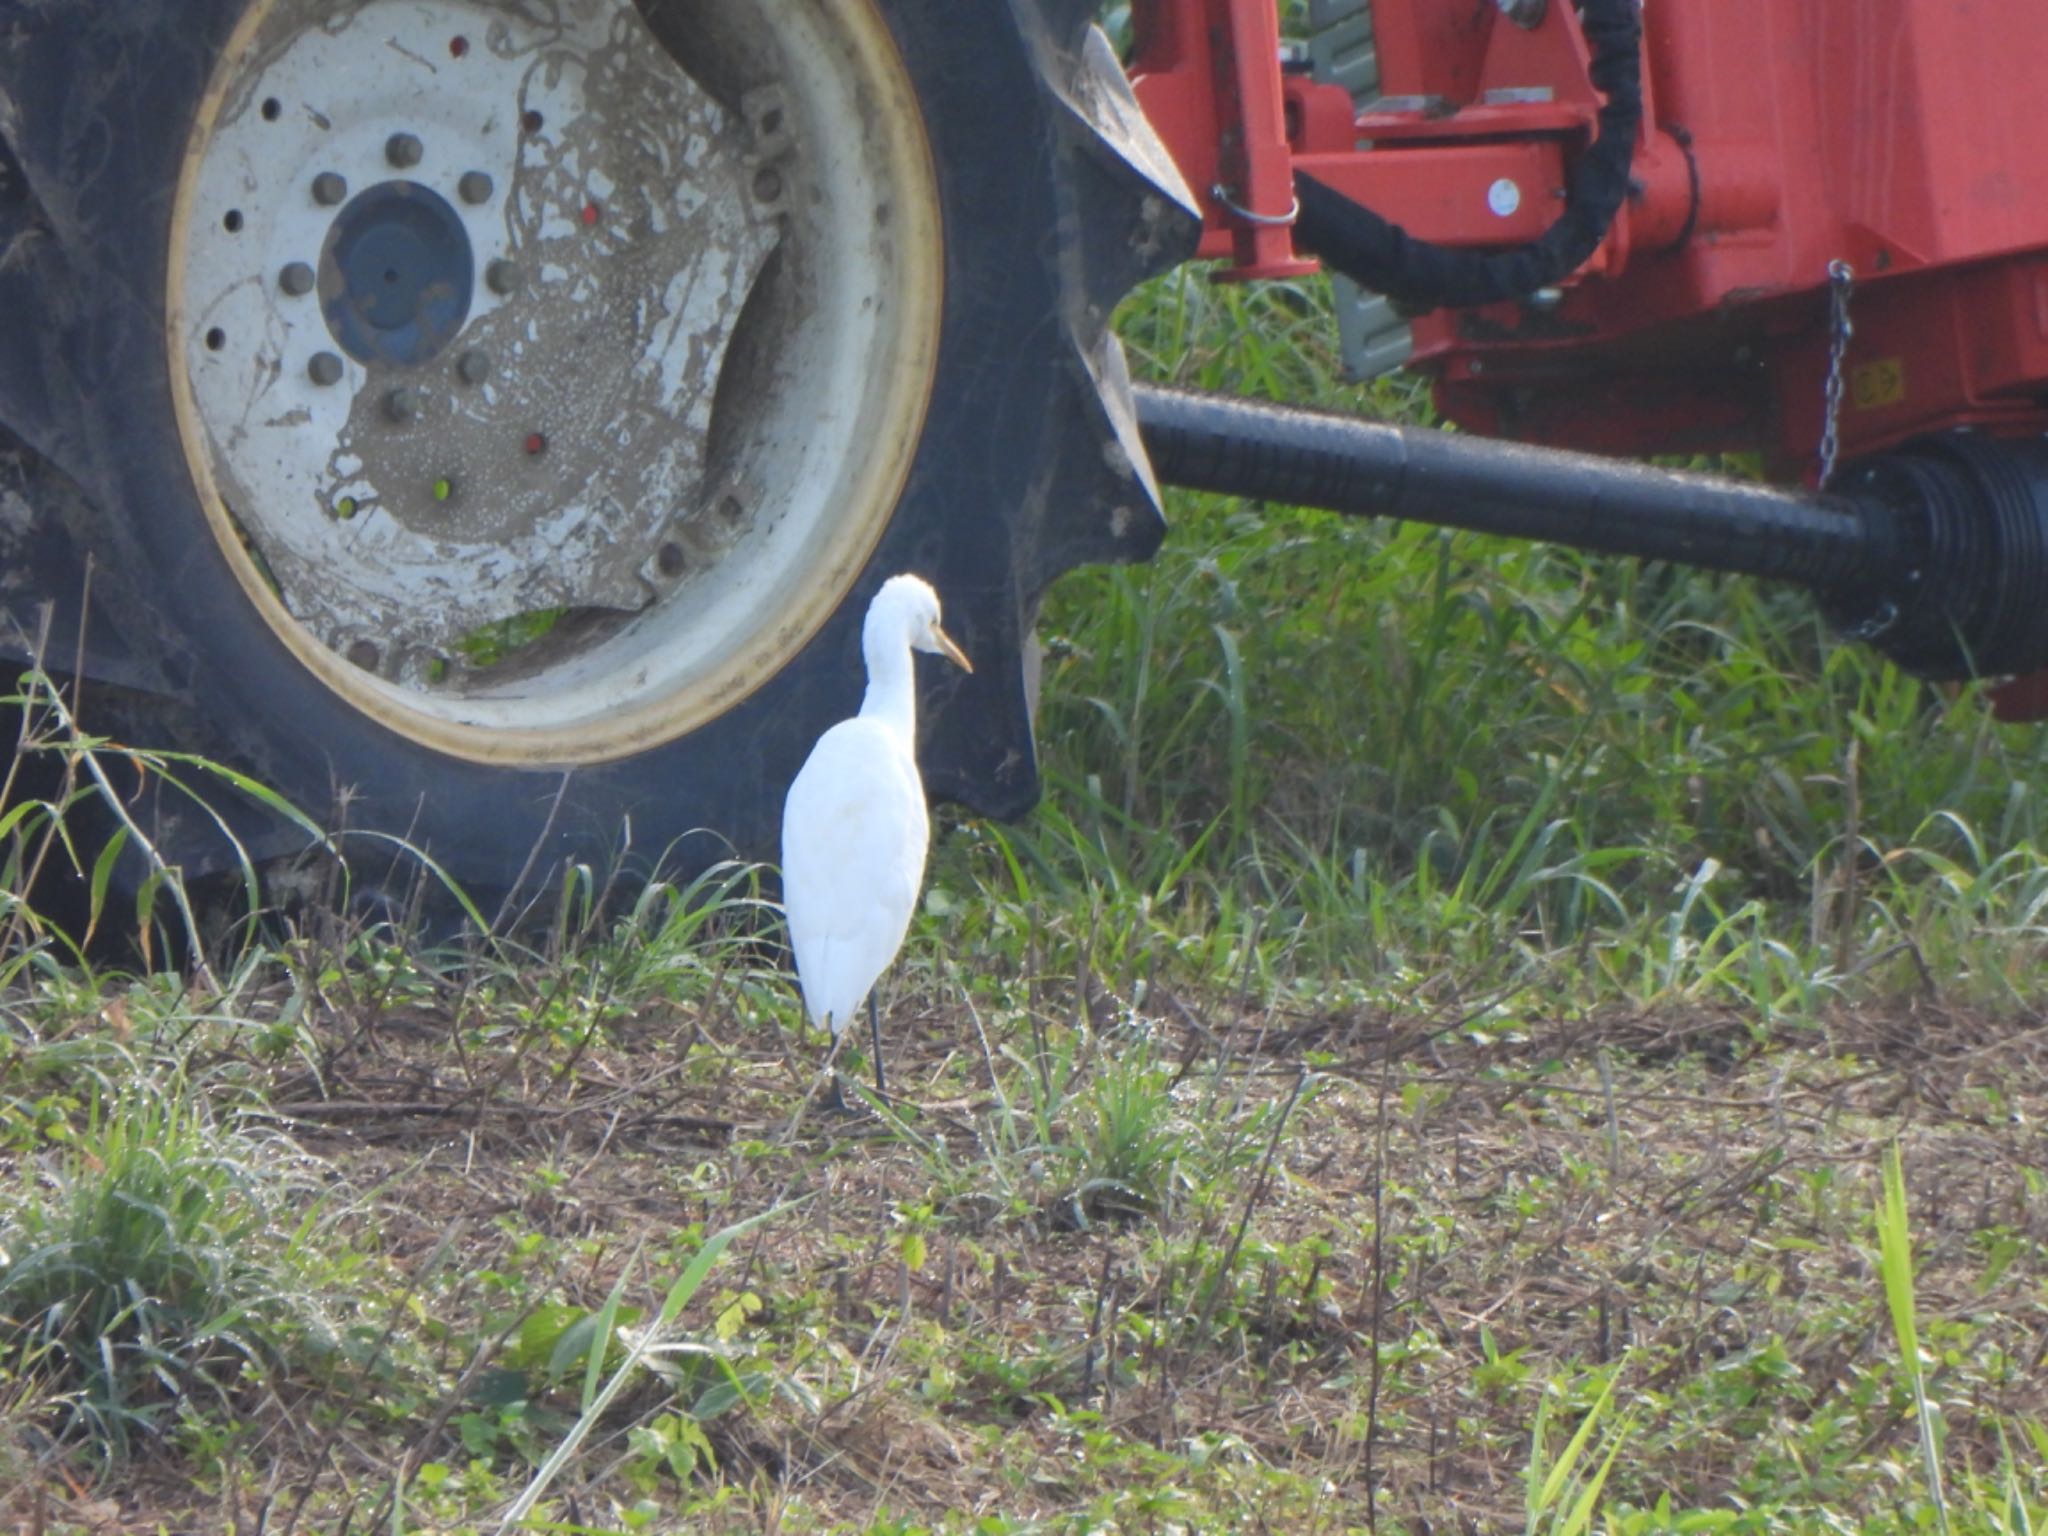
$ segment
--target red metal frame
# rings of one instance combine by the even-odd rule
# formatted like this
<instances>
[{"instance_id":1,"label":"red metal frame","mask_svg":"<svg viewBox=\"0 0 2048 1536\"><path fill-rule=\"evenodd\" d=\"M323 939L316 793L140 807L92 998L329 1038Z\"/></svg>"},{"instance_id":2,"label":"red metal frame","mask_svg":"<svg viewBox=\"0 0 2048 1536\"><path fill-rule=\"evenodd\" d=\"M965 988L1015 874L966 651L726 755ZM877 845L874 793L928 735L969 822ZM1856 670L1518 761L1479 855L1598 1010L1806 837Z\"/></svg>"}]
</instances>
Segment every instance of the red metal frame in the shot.
<instances>
[{"instance_id":1,"label":"red metal frame","mask_svg":"<svg viewBox=\"0 0 2048 1536\"><path fill-rule=\"evenodd\" d=\"M1602 246L1557 296L1418 319L1417 365L1434 374L1445 413L1478 430L1561 444L1635 453L1755 448L1784 477L1811 472L1830 345L1824 274L1840 258L1858 274L1841 442L1853 454L1959 422L2012 431L2048 430L2048 156L2040 153L2039 75L2048 58L2048 5L2015 0L1710 0L1645 8L1645 122L1631 197ZM1283 224L1298 166L1423 237L1447 245L1504 246L1531 238L1554 218L1570 158L1588 141L1598 104L1573 6L1554 0L1534 29L1517 25L1480 0L1376 0L1373 10L1384 89L1391 98L1433 98L1428 110L1355 113L1343 90L1280 72L1274 0L1136 0L1132 82L1206 213L1201 255L1227 264L1229 278L1289 277L1306 270Z\"/></svg>"}]
</instances>

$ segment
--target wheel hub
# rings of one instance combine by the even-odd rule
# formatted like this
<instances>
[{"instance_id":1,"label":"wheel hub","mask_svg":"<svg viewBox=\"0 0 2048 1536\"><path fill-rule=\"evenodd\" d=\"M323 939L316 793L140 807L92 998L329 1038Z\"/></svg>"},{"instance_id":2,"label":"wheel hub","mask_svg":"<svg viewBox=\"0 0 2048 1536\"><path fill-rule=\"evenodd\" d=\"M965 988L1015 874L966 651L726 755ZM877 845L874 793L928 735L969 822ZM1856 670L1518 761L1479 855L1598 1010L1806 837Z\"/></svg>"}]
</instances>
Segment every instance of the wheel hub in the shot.
<instances>
[{"instance_id":1,"label":"wheel hub","mask_svg":"<svg viewBox=\"0 0 2048 1536\"><path fill-rule=\"evenodd\" d=\"M457 0L374 0L332 18L316 0L275 0L198 174L203 211L188 240L189 302L206 317L192 353L196 400L212 436L230 510L296 618L353 665L419 689L462 683L477 634L543 609L639 612L688 577L692 544L713 548L736 532L705 477L713 395L736 322L779 238L776 200L761 197L753 128L705 94L623 0L573 6L544 22L532 8Z\"/></svg>"},{"instance_id":2,"label":"wheel hub","mask_svg":"<svg viewBox=\"0 0 2048 1536\"><path fill-rule=\"evenodd\" d=\"M837 609L887 527L918 448L936 360L944 283L938 189L916 95L882 14L864 0L822 7L779 0L351 0L251 0L202 101L176 197L167 319L180 432L209 529L254 607L301 663L363 713L416 742L477 761L556 765L624 757L696 728L777 675ZM497 661L506 639L545 636Z\"/></svg>"},{"instance_id":3,"label":"wheel hub","mask_svg":"<svg viewBox=\"0 0 2048 1536\"><path fill-rule=\"evenodd\" d=\"M341 210L331 226L318 270L321 307L333 339L358 363L415 366L432 360L457 335L468 317L474 279L474 257L462 220L443 197L416 182L391 180L361 193Z\"/></svg>"}]
</instances>

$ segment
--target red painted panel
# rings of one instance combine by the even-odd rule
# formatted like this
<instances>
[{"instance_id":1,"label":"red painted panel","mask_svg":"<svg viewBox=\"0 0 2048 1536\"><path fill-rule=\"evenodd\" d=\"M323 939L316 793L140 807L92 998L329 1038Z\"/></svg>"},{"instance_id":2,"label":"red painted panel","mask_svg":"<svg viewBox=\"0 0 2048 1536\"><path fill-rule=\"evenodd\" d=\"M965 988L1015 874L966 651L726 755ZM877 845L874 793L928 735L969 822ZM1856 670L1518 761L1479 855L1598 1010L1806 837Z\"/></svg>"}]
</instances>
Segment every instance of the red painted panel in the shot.
<instances>
[{"instance_id":1,"label":"red painted panel","mask_svg":"<svg viewBox=\"0 0 2048 1536\"><path fill-rule=\"evenodd\" d=\"M1835 259L1856 269L1849 370L1866 385L1840 421L1845 452L1959 421L2038 431L2048 420L2048 136L2040 106L2048 58L2048 4L2041 0L1645 0L1646 129L1634 169L1639 192L1556 307L1506 305L1419 321L1420 364L1441 378L1445 409L1470 424L1586 446L1654 451L1678 445L1760 447L1787 473L1810 462L1829 347L1824 274ZM1325 108L1292 84L1295 157L1395 221L1439 242L1492 246L1526 239L1542 225L1529 198L1509 220L1473 216L1472 191L1496 164L1528 168L1539 153L1548 179L1582 141L1594 100L1573 7L1554 2L1537 30L1520 29L1477 0L1375 0L1386 91L1444 98L1454 110L1361 118L1346 145ZM1264 195L1274 187L1270 115L1247 69L1270 37L1271 0L1137 0L1139 93L1199 193L1240 153L1261 166ZM1250 231L1213 202L1203 252L1256 270L1277 245L1272 229Z\"/></svg>"}]
</instances>

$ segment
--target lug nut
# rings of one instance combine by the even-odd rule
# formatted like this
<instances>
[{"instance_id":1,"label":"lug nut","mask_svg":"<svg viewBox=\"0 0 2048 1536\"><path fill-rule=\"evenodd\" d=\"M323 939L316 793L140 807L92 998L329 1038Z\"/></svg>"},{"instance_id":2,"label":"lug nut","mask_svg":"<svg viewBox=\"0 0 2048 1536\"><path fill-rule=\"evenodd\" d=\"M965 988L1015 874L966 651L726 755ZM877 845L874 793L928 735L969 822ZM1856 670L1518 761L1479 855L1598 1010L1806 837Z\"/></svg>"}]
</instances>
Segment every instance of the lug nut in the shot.
<instances>
[{"instance_id":1,"label":"lug nut","mask_svg":"<svg viewBox=\"0 0 2048 1536\"><path fill-rule=\"evenodd\" d=\"M357 667L367 671L375 671L380 657L378 646L366 639L360 639L350 645L346 654L347 660Z\"/></svg>"},{"instance_id":2,"label":"lug nut","mask_svg":"<svg viewBox=\"0 0 2048 1536\"><path fill-rule=\"evenodd\" d=\"M684 570L686 561L684 552L680 546L673 542L665 542L659 546L656 555L656 568L663 577L672 579L680 576Z\"/></svg>"},{"instance_id":3,"label":"lug nut","mask_svg":"<svg viewBox=\"0 0 2048 1536\"><path fill-rule=\"evenodd\" d=\"M344 370L342 360L334 353L322 351L312 357L308 366L308 374L316 385L331 386L341 381Z\"/></svg>"},{"instance_id":4,"label":"lug nut","mask_svg":"<svg viewBox=\"0 0 2048 1536\"><path fill-rule=\"evenodd\" d=\"M510 295L520 287L522 280L519 268L509 260L497 259L488 264L485 275L486 283L491 291L501 296Z\"/></svg>"},{"instance_id":5,"label":"lug nut","mask_svg":"<svg viewBox=\"0 0 2048 1536\"><path fill-rule=\"evenodd\" d=\"M392 389L386 396L384 402L385 413L392 422L401 424L411 422L418 414L418 399L411 389L402 386Z\"/></svg>"},{"instance_id":6,"label":"lug nut","mask_svg":"<svg viewBox=\"0 0 2048 1536\"><path fill-rule=\"evenodd\" d=\"M458 181L458 192L463 201L472 205L479 205L488 201L493 194L494 184L491 176L480 171L472 170L463 174Z\"/></svg>"},{"instance_id":7,"label":"lug nut","mask_svg":"<svg viewBox=\"0 0 2048 1536\"><path fill-rule=\"evenodd\" d=\"M388 162L395 168L407 169L417 166L423 158L423 147L419 138L412 134L400 132L392 135L387 139L385 151Z\"/></svg>"},{"instance_id":8,"label":"lug nut","mask_svg":"<svg viewBox=\"0 0 2048 1536\"><path fill-rule=\"evenodd\" d=\"M463 381L471 385L480 385L489 377L492 367L490 356L481 350L472 350L463 354L458 365L458 372Z\"/></svg>"},{"instance_id":9,"label":"lug nut","mask_svg":"<svg viewBox=\"0 0 2048 1536\"><path fill-rule=\"evenodd\" d=\"M312 182L312 194L316 202L323 206L334 206L340 204L347 196L348 184L345 178L334 172L328 171L317 174Z\"/></svg>"},{"instance_id":10,"label":"lug nut","mask_svg":"<svg viewBox=\"0 0 2048 1536\"><path fill-rule=\"evenodd\" d=\"M313 268L304 262L291 262L283 268L279 276L279 285L283 292L294 297L303 296L313 290L316 280Z\"/></svg>"},{"instance_id":11,"label":"lug nut","mask_svg":"<svg viewBox=\"0 0 2048 1536\"><path fill-rule=\"evenodd\" d=\"M780 173L772 167L760 169L753 181L753 188L756 198L763 202L773 202L781 197L783 190L783 182Z\"/></svg>"}]
</instances>

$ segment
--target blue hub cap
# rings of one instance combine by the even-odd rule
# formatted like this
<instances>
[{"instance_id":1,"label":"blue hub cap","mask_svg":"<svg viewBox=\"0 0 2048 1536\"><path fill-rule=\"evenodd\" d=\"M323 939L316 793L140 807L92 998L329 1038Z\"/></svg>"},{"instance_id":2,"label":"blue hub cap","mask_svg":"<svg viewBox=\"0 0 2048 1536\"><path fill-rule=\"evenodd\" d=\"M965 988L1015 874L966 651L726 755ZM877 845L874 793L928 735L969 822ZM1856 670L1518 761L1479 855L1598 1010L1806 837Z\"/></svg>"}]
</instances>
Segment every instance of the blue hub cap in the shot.
<instances>
[{"instance_id":1,"label":"blue hub cap","mask_svg":"<svg viewBox=\"0 0 2048 1536\"><path fill-rule=\"evenodd\" d=\"M464 224L449 203L431 189L414 182L393 180L368 188L345 205L332 224L320 259L319 296L328 327L338 345L361 364L419 365L435 357L461 329L468 317L473 293L475 260Z\"/></svg>"}]
</instances>

